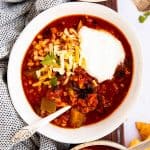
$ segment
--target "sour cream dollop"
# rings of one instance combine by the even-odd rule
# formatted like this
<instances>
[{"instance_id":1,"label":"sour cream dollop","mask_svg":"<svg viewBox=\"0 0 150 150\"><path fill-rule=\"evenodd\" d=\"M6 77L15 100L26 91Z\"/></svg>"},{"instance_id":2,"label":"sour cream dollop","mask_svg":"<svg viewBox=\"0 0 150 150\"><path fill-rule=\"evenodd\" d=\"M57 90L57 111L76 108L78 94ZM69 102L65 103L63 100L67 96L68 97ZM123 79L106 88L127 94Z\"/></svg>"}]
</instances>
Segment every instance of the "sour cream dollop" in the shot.
<instances>
[{"instance_id":1,"label":"sour cream dollop","mask_svg":"<svg viewBox=\"0 0 150 150\"><path fill-rule=\"evenodd\" d=\"M112 79L113 76L117 66L124 61L125 57L125 54L124 49L121 43L115 36L108 32L104 30L97 30L84 26L80 29L79 34L81 41L80 45L81 49L81 54L86 60L86 71L92 76L98 79L99 82L101 82L108 79Z\"/></svg>"}]
</instances>

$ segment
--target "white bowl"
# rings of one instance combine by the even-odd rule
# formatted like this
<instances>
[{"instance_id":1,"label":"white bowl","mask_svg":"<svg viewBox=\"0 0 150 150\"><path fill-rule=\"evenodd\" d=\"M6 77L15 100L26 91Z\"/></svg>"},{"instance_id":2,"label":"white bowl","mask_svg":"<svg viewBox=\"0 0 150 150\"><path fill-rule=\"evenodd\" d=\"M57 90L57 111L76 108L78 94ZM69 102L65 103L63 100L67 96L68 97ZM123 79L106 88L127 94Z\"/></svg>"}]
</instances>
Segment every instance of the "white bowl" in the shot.
<instances>
[{"instance_id":1,"label":"white bowl","mask_svg":"<svg viewBox=\"0 0 150 150\"><path fill-rule=\"evenodd\" d=\"M85 148L91 146L99 146L99 145L103 146L107 146L111 148L115 148L119 150L126 150L128 149L124 146L114 142L105 140L98 140L100 141L96 141L85 143L78 145L71 149L72 150L79 150L83 148Z\"/></svg>"},{"instance_id":2,"label":"white bowl","mask_svg":"<svg viewBox=\"0 0 150 150\"><path fill-rule=\"evenodd\" d=\"M8 67L8 86L9 90L12 100L13 105L19 114L27 124L37 121L40 117L35 114L27 100L23 90L21 79L21 67L24 56L29 46L34 38L40 30L44 28L47 24L60 17L69 15L74 14L84 14L93 15L102 18L107 21L113 24L122 31L128 40L131 46L134 59L134 69L132 82L128 93L124 100L116 110L110 115L105 119L97 123L90 125L74 129L67 129L61 128L51 124L50 124L37 131L54 140L66 143L81 143L90 141L95 140L104 136L108 134L114 130L120 125L121 125L130 113L129 113L131 109L135 104L141 78L141 59L140 46L135 34L126 21L122 19L120 15L114 11L104 6L98 4L82 2L70 2L72 3L67 3L56 6L45 11L40 14L31 21L22 32L14 45L12 50L10 56Z\"/></svg>"}]
</instances>

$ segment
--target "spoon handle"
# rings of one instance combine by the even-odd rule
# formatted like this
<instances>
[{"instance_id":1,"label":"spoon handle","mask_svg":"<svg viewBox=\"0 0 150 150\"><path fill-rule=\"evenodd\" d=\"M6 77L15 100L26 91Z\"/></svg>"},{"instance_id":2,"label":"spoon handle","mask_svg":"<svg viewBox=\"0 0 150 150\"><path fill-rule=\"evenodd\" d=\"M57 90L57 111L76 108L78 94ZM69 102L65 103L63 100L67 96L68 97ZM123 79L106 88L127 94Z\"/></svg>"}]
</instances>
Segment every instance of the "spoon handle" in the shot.
<instances>
[{"instance_id":1,"label":"spoon handle","mask_svg":"<svg viewBox=\"0 0 150 150\"><path fill-rule=\"evenodd\" d=\"M47 124L51 121L53 120L65 112L71 108L71 106L67 106L65 107L64 107L55 112L51 114L46 117L45 117L34 123L28 126L29 127L35 130L35 131L41 127L42 127Z\"/></svg>"},{"instance_id":2,"label":"spoon handle","mask_svg":"<svg viewBox=\"0 0 150 150\"><path fill-rule=\"evenodd\" d=\"M30 125L26 126L22 128L16 133L15 134L12 138L13 139L11 139L14 144L18 143L19 142L23 141L31 137L37 130L38 129L49 123L49 122L53 120L65 112L71 108L71 106L66 106L51 114L46 117L39 120Z\"/></svg>"}]
</instances>

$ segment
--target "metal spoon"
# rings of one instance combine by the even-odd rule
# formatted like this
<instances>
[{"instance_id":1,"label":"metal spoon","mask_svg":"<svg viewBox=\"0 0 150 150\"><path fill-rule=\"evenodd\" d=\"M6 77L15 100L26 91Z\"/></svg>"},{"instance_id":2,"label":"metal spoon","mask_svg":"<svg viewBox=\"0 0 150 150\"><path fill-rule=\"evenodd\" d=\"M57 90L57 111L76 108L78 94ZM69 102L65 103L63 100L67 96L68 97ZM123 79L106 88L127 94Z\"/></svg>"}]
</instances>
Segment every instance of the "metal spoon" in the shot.
<instances>
[{"instance_id":1,"label":"metal spoon","mask_svg":"<svg viewBox=\"0 0 150 150\"><path fill-rule=\"evenodd\" d=\"M41 119L29 125L22 128L16 133L15 134L12 138L11 141L15 144L25 140L29 138L40 128L44 126L49 123L49 122L53 120L62 114L67 111L71 108L71 106L67 106L65 107L64 107L53 113L44 118Z\"/></svg>"}]
</instances>

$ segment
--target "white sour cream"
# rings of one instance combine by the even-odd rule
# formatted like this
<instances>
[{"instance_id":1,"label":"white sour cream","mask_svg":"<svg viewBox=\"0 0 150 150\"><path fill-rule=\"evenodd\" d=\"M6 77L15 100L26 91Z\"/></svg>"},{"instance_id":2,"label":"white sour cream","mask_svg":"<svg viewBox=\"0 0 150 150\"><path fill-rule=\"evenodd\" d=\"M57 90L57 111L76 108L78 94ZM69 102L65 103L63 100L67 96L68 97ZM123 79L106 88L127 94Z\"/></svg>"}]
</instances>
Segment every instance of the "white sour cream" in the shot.
<instances>
[{"instance_id":1,"label":"white sour cream","mask_svg":"<svg viewBox=\"0 0 150 150\"><path fill-rule=\"evenodd\" d=\"M112 79L113 76L116 68L118 65L119 64L124 61L125 55L124 49L120 41L114 36L110 33L104 30L97 30L84 26L80 29L79 34L79 35L81 39L80 48L81 46L81 54L86 60L86 71L92 76L98 79L99 82L101 82L108 79Z\"/></svg>"}]
</instances>

